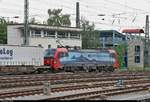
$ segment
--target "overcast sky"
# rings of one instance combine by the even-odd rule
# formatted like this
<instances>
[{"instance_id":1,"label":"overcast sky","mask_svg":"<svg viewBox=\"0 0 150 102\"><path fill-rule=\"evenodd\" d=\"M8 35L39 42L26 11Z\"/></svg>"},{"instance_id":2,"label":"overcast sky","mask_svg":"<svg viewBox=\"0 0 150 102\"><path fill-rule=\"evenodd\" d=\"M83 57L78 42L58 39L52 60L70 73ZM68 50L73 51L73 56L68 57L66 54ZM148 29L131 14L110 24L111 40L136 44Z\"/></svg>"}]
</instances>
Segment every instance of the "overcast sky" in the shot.
<instances>
[{"instance_id":1,"label":"overcast sky","mask_svg":"<svg viewBox=\"0 0 150 102\"><path fill-rule=\"evenodd\" d=\"M75 26L76 1L80 3L80 15L90 21L91 23L94 22L96 26L96 29L115 29L119 30L125 28L141 28L145 26L145 16L150 14L150 0L29 0L29 14L30 18L34 17L41 22L46 21L48 17L47 10L50 9L57 8L61 8L63 9L62 13L65 14L70 14L71 16L72 26ZM21 22L23 22L24 8L24 0L0 0L0 16L9 17L9 19ZM15 16L19 16L19 19L10 18ZM97 15L100 14L105 14L105 16L101 17Z\"/></svg>"}]
</instances>

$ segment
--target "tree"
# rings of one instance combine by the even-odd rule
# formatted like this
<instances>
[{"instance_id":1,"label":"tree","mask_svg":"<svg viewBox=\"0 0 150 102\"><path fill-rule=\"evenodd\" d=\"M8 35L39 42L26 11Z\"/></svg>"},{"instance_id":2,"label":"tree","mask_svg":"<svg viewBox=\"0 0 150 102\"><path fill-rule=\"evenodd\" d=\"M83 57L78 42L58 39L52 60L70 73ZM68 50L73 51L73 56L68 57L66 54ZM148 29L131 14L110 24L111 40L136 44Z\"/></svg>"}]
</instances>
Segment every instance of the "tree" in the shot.
<instances>
[{"instance_id":1,"label":"tree","mask_svg":"<svg viewBox=\"0 0 150 102\"><path fill-rule=\"evenodd\" d=\"M124 68L125 66L125 60L124 59L125 51L127 51L127 46L125 44L121 43L115 47L116 51L117 51L119 63L121 68Z\"/></svg>"},{"instance_id":2,"label":"tree","mask_svg":"<svg viewBox=\"0 0 150 102\"><path fill-rule=\"evenodd\" d=\"M6 44L7 42L7 23L5 19L4 18L0 18L0 44Z\"/></svg>"},{"instance_id":3,"label":"tree","mask_svg":"<svg viewBox=\"0 0 150 102\"><path fill-rule=\"evenodd\" d=\"M81 20L81 28L85 31L94 31L95 25L93 22L90 26L90 24L89 21L82 17Z\"/></svg>"},{"instance_id":4,"label":"tree","mask_svg":"<svg viewBox=\"0 0 150 102\"><path fill-rule=\"evenodd\" d=\"M70 16L71 15L66 14L64 15L62 15L61 22L63 26L70 26L71 25Z\"/></svg>"},{"instance_id":5,"label":"tree","mask_svg":"<svg viewBox=\"0 0 150 102\"><path fill-rule=\"evenodd\" d=\"M82 31L82 48L85 49L95 49L100 48L100 40L99 42L100 35L98 31Z\"/></svg>"},{"instance_id":6,"label":"tree","mask_svg":"<svg viewBox=\"0 0 150 102\"><path fill-rule=\"evenodd\" d=\"M53 26L71 26L70 15L66 14L65 15L61 14L62 10L63 9L52 9L54 10L48 9L48 13L49 17L47 21L48 25Z\"/></svg>"},{"instance_id":7,"label":"tree","mask_svg":"<svg viewBox=\"0 0 150 102\"><path fill-rule=\"evenodd\" d=\"M95 26L93 22L90 26L90 24L89 21L82 18L81 21L81 28L83 29L82 34L82 48L85 49L95 49L100 48L100 41L99 40L100 36L99 32L94 30Z\"/></svg>"},{"instance_id":8,"label":"tree","mask_svg":"<svg viewBox=\"0 0 150 102\"><path fill-rule=\"evenodd\" d=\"M35 18L33 18L35 17L31 18L29 23L33 24L37 24L37 22Z\"/></svg>"},{"instance_id":9,"label":"tree","mask_svg":"<svg viewBox=\"0 0 150 102\"><path fill-rule=\"evenodd\" d=\"M94 30L95 26L93 22L91 25L90 25L89 21L82 18L81 21L81 28L83 29L82 34L82 48L85 49L95 49L100 48L100 44L99 39L100 37L99 32Z\"/></svg>"}]
</instances>

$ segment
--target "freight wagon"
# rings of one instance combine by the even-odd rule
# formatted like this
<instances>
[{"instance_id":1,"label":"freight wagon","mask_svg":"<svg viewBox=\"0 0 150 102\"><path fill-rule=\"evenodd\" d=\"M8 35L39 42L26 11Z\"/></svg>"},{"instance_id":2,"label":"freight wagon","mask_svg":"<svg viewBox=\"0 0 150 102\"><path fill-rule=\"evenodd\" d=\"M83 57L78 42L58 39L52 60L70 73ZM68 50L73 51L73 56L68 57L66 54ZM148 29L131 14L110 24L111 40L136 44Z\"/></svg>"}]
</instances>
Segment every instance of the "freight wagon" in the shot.
<instances>
[{"instance_id":1,"label":"freight wagon","mask_svg":"<svg viewBox=\"0 0 150 102\"><path fill-rule=\"evenodd\" d=\"M30 46L26 46L10 45L0 45L0 72L22 72L26 73L31 72L38 69L39 67L39 69L44 65L43 61L44 63L43 55L44 49L42 47Z\"/></svg>"},{"instance_id":2,"label":"freight wagon","mask_svg":"<svg viewBox=\"0 0 150 102\"><path fill-rule=\"evenodd\" d=\"M50 66L54 70L61 70L59 69L66 71L78 71L83 70L87 72L92 71L114 71L114 70L119 68L118 57L116 51L111 49L107 50L68 50L65 48L50 49L52 48L45 50L44 63L45 65Z\"/></svg>"}]
</instances>

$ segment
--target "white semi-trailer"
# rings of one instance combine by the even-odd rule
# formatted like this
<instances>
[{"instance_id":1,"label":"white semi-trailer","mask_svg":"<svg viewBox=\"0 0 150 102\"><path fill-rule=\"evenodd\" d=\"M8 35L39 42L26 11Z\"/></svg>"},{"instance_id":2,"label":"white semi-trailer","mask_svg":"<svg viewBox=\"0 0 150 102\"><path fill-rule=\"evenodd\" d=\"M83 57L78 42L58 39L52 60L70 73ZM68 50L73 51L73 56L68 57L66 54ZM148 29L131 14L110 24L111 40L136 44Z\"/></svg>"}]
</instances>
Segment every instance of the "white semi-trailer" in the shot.
<instances>
[{"instance_id":1,"label":"white semi-trailer","mask_svg":"<svg viewBox=\"0 0 150 102\"><path fill-rule=\"evenodd\" d=\"M38 68L42 68L42 67L44 63L44 57L43 52L44 54L44 49L42 47L34 46L26 46L10 45L0 45L0 72L12 72L16 71L20 72L18 71L25 72L32 71Z\"/></svg>"}]
</instances>

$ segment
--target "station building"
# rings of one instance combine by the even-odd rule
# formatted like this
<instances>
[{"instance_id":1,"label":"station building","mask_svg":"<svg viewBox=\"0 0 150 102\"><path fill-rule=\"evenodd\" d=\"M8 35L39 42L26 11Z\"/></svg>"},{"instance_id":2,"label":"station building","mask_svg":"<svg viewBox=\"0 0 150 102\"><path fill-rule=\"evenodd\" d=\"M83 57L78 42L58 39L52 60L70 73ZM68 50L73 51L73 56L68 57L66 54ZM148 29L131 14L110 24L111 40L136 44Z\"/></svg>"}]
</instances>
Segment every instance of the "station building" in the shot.
<instances>
[{"instance_id":1,"label":"station building","mask_svg":"<svg viewBox=\"0 0 150 102\"><path fill-rule=\"evenodd\" d=\"M61 45L59 44L60 42L62 46L73 46L80 47L81 49L82 43L82 38L81 33L82 29L77 28L73 27L63 27L51 26L40 24L29 24L29 34L28 36L29 46L41 46L45 48L45 49L50 48L56 48ZM24 38L23 34L24 30L24 24L9 24L7 28L7 44L10 45L22 45L23 43ZM59 43L57 42L59 41Z\"/></svg>"}]
</instances>

